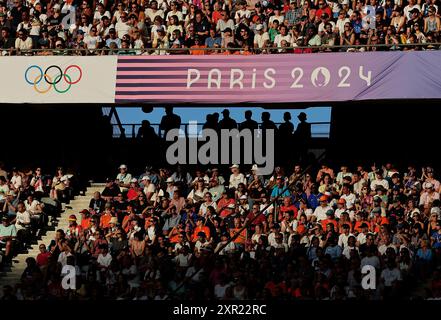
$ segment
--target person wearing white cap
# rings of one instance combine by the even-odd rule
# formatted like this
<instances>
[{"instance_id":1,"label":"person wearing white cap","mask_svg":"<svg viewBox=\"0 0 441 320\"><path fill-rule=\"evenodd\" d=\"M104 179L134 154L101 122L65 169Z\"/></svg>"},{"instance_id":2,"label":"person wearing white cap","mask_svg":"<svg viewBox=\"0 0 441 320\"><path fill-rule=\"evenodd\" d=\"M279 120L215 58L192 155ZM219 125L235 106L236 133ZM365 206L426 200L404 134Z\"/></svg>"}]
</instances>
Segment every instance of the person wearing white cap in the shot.
<instances>
[{"instance_id":1,"label":"person wearing white cap","mask_svg":"<svg viewBox=\"0 0 441 320\"><path fill-rule=\"evenodd\" d=\"M439 200L440 198L440 194L434 190L434 185L429 182L430 183L425 183L424 188L424 190L420 197L419 205L424 207L424 212L429 215L429 211L431 208L432 204L434 200Z\"/></svg>"},{"instance_id":2,"label":"person wearing white cap","mask_svg":"<svg viewBox=\"0 0 441 320\"><path fill-rule=\"evenodd\" d=\"M170 198L173 198L173 195L177 188L174 184L174 182L173 178L170 177L166 179L166 182L167 186L165 191L168 192Z\"/></svg>"},{"instance_id":3,"label":"person wearing white cap","mask_svg":"<svg viewBox=\"0 0 441 320\"><path fill-rule=\"evenodd\" d=\"M122 192L127 192L130 185L132 179L132 175L131 174L127 172L127 166L123 164L119 166L120 173L117 175L116 179L117 185L118 183Z\"/></svg>"},{"instance_id":4,"label":"person wearing white cap","mask_svg":"<svg viewBox=\"0 0 441 320\"><path fill-rule=\"evenodd\" d=\"M144 190L143 188L144 193L146 196L148 201L150 201L152 197L156 190L156 189L155 185L151 182L151 178L150 177L146 175L141 180L141 182L144 186Z\"/></svg>"},{"instance_id":5,"label":"person wearing white cap","mask_svg":"<svg viewBox=\"0 0 441 320\"><path fill-rule=\"evenodd\" d=\"M254 44L255 48L263 49L264 48L268 47L269 41L270 40L269 37L268 32L264 31L264 27L263 24L258 24L256 27L256 33L254 37Z\"/></svg>"},{"instance_id":6,"label":"person wearing white cap","mask_svg":"<svg viewBox=\"0 0 441 320\"><path fill-rule=\"evenodd\" d=\"M230 176L229 183L229 187L237 189L238 185L241 183L247 184L246 183L245 177L241 172L240 174L239 165L235 164L234 165L230 167L232 173Z\"/></svg>"},{"instance_id":7,"label":"person wearing white cap","mask_svg":"<svg viewBox=\"0 0 441 320\"><path fill-rule=\"evenodd\" d=\"M244 194L239 197L239 213L242 215L244 215L248 213L250 209L249 203L248 200L248 196Z\"/></svg>"}]
</instances>

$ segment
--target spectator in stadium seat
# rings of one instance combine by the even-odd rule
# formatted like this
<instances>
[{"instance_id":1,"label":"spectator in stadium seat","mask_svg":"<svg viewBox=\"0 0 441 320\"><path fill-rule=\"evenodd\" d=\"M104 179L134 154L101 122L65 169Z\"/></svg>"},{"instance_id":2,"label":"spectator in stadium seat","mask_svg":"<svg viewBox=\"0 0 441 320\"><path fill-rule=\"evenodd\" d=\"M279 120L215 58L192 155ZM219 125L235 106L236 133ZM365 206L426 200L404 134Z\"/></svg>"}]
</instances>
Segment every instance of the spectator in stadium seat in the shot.
<instances>
[{"instance_id":1,"label":"spectator in stadium seat","mask_svg":"<svg viewBox=\"0 0 441 320\"><path fill-rule=\"evenodd\" d=\"M13 242L15 239L17 235L17 231L15 225L10 223L10 219L6 216L2 216L2 223L0 226L0 248L3 247L5 248L5 252L4 257L2 263L9 263L12 257L13 253Z\"/></svg>"}]
</instances>

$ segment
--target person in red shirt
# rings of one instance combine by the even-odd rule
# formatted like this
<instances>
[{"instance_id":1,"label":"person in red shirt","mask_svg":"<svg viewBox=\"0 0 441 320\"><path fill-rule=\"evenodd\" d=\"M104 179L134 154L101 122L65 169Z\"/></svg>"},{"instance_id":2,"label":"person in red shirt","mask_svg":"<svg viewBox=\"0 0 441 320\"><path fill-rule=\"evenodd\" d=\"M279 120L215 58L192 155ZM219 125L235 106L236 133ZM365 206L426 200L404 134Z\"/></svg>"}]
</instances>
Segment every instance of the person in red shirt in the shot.
<instances>
[{"instance_id":1,"label":"person in red shirt","mask_svg":"<svg viewBox=\"0 0 441 320\"><path fill-rule=\"evenodd\" d=\"M252 209L248 214L245 219L244 225L245 224L246 224L251 220L257 215L258 215L260 211L260 207L259 204L255 203L254 202ZM254 231L256 225L258 225L265 221L266 219L264 214L260 214L251 224L251 230Z\"/></svg>"},{"instance_id":2,"label":"person in red shirt","mask_svg":"<svg viewBox=\"0 0 441 320\"><path fill-rule=\"evenodd\" d=\"M110 209L106 209L106 210L102 216L100 218L100 228L102 229L106 229L110 227L110 221L113 216L112 212Z\"/></svg>"},{"instance_id":3,"label":"person in red shirt","mask_svg":"<svg viewBox=\"0 0 441 320\"><path fill-rule=\"evenodd\" d=\"M328 210L326 213L327 217L327 219L321 221L322 227L325 231L327 226L329 224L330 224L334 225L334 229L337 233L339 228L338 223L335 218L332 210Z\"/></svg>"},{"instance_id":4,"label":"person in red shirt","mask_svg":"<svg viewBox=\"0 0 441 320\"><path fill-rule=\"evenodd\" d=\"M80 213L82 217L80 226L81 226L83 230L86 229L88 229L90 226L90 219L91 221L90 212L86 209L85 209L80 212Z\"/></svg>"},{"instance_id":5,"label":"person in red shirt","mask_svg":"<svg viewBox=\"0 0 441 320\"><path fill-rule=\"evenodd\" d=\"M45 244L40 244L39 248L40 252L37 256L36 258L37 266L41 268L40 269L44 268L48 265L49 257L51 256L51 252L47 251Z\"/></svg>"},{"instance_id":6,"label":"person in red shirt","mask_svg":"<svg viewBox=\"0 0 441 320\"><path fill-rule=\"evenodd\" d=\"M217 208L218 213L221 218L224 218L230 215L230 214L235 211L231 211L228 207L230 205L235 205L235 200L231 198L230 197L228 193L229 192L224 191L222 195L222 198L218 201L217 206L218 210Z\"/></svg>"},{"instance_id":7,"label":"person in red shirt","mask_svg":"<svg viewBox=\"0 0 441 320\"><path fill-rule=\"evenodd\" d=\"M319 0L318 5L319 7L320 8L316 10L316 17L320 18L324 12L325 13L326 13L328 17L331 17L332 15L332 11L330 7L327 4L326 0Z\"/></svg>"},{"instance_id":8,"label":"person in red shirt","mask_svg":"<svg viewBox=\"0 0 441 320\"><path fill-rule=\"evenodd\" d=\"M283 217L286 212L291 213L293 214L293 218L296 219L297 219L298 211L297 207L295 207L292 203L291 197L284 197L283 202L284 203L280 206L279 217L279 221L281 221Z\"/></svg>"},{"instance_id":9,"label":"person in red shirt","mask_svg":"<svg viewBox=\"0 0 441 320\"><path fill-rule=\"evenodd\" d=\"M210 241L210 231L209 227L205 226L203 222L204 222L204 218L200 217L198 217L196 221L196 226L193 232L192 238L192 242L196 242L198 239L198 234L199 232L203 232L206 236L207 241Z\"/></svg>"},{"instance_id":10,"label":"person in red shirt","mask_svg":"<svg viewBox=\"0 0 441 320\"><path fill-rule=\"evenodd\" d=\"M139 194L139 189L138 180L135 178L134 177L131 181L129 191L128 189L127 196L127 200L130 201L137 199Z\"/></svg>"}]
</instances>

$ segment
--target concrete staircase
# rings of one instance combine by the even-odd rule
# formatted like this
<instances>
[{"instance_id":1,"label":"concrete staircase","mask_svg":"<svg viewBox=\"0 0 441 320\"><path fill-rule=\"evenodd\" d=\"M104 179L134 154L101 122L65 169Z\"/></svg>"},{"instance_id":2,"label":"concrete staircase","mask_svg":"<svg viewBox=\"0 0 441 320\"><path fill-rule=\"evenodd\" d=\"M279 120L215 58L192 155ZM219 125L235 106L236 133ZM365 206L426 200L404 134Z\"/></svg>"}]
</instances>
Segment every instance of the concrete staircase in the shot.
<instances>
[{"instance_id":1,"label":"concrete staircase","mask_svg":"<svg viewBox=\"0 0 441 320\"><path fill-rule=\"evenodd\" d=\"M58 217L56 222L53 223L54 229L47 231L45 235L43 235L41 240L38 240L38 244L33 244L31 249L29 249L27 254L20 254L13 259L11 270L0 275L0 287L6 285L10 285L13 287L20 282L21 275L26 267L25 260L29 257L36 257L39 253L39 245L42 243L48 245L55 236L56 230L60 229L67 230L68 226L68 217L73 214L75 214L80 224L82 216L78 213L83 209L87 209L94 192L99 191L101 192L104 188L104 184L94 183L87 190L85 196L78 196L67 205L63 204L63 208L64 212L62 212L60 217Z\"/></svg>"}]
</instances>

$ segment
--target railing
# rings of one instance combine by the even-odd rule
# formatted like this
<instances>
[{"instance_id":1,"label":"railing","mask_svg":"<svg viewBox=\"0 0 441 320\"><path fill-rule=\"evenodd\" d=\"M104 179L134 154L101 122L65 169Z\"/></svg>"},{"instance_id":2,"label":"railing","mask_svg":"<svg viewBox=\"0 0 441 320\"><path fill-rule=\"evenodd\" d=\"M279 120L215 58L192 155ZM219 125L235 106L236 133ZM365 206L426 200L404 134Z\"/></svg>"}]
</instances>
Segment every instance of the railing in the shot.
<instances>
[{"instance_id":1,"label":"railing","mask_svg":"<svg viewBox=\"0 0 441 320\"><path fill-rule=\"evenodd\" d=\"M123 55L176 54L191 54L192 51L207 51L216 54L223 54L227 51L234 52L243 51L243 48L124 48L112 49L108 48L90 49L83 48L49 49L33 49L23 50L12 48L2 50L2 56L17 55L107 55ZM373 51L382 50L386 51L413 50L441 50L441 45L440 41L435 43L390 44L370 44L348 45L332 45L284 47L251 48L249 53L260 54L278 54L291 53L295 50L312 50L312 52L346 52Z\"/></svg>"},{"instance_id":2,"label":"railing","mask_svg":"<svg viewBox=\"0 0 441 320\"><path fill-rule=\"evenodd\" d=\"M132 139L136 138L138 130L142 125L139 123L127 123L119 125L117 124L112 124L113 128L113 138L122 138ZM311 126L312 138L329 138L330 122L310 122ZM190 126L197 126L197 133L203 128L203 123L192 124L188 123L183 123L185 124L181 124L181 128L188 136ZM155 123L150 125L154 130L159 137L163 137L163 131L159 128L161 124ZM277 127L282 123L276 123Z\"/></svg>"}]
</instances>

